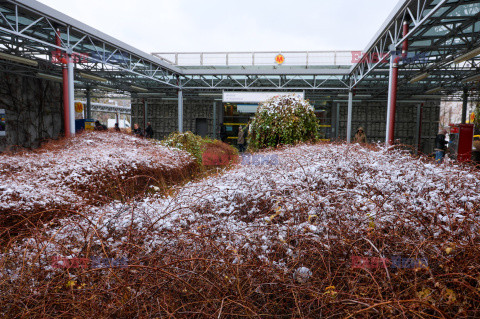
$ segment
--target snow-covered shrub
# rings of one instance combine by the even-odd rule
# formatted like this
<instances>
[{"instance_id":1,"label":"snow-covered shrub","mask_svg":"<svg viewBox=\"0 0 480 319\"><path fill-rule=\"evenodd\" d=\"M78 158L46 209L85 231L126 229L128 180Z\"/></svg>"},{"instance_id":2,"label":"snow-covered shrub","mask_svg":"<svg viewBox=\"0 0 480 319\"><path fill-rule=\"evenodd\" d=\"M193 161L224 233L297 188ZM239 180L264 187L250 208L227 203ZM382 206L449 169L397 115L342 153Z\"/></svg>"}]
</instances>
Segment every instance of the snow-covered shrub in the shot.
<instances>
[{"instance_id":1,"label":"snow-covered shrub","mask_svg":"<svg viewBox=\"0 0 480 319\"><path fill-rule=\"evenodd\" d=\"M0 247L0 314L6 318L44 318L48 314L76 312L87 318L129 318L141 313L146 317L251 317L284 318L293 316L307 318L400 318L421 317L464 318L480 318L478 291L480 284L479 242L480 222L479 192L480 174L475 168L448 162L438 165L426 157L412 157L407 151L347 144L319 144L288 147L263 153L280 157L277 165L239 165L233 169L182 185L165 194L151 193L132 201L100 204L77 215L31 229L28 236L16 236ZM141 148L136 156L142 158L146 150ZM100 267L98 260L110 260Z\"/></svg>"},{"instance_id":2,"label":"snow-covered shrub","mask_svg":"<svg viewBox=\"0 0 480 319\"><path fill-rule=\"evenodd\" d=\"M253 150L270 147L274 147L284 144L293 144L317 139L318 124L314 113L314 109L308 101L294 95L284 95L275 97L266 101L260 105L254 119L250 125L248 139L249 148Z\"/></svg>"},{"instance_id":3,"label":"snow-covered shrub","mask_svg":"<svg viewBox=\"0 0 480 319\"><path fill-rule=\"evenodd\" d=\"M107 203L115 199L127 199L143 194L150 185L165 187L187 179L198 170L198 166L193 158L186 152L165 147L153 141L139 138L126 134L111 132L85 132L74 137L50 142L36 150L11 155L5 154L0 155L0 227L0 234L2 227L14 225L27 216L31 219L41 216L44 212L81 210L90 205Z\"/></svg>"}]
</instances>

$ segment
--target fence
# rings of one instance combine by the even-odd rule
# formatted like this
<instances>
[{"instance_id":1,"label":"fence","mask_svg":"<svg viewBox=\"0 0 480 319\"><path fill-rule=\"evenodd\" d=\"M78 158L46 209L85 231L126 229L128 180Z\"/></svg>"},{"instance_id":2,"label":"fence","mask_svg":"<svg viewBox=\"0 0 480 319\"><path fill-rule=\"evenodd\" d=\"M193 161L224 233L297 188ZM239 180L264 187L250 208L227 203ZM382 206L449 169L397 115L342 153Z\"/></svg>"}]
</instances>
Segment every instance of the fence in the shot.
<instances>
[{"instance_id":1,"label":"fence","mask_svg":"<svg viewBox=\"0 0 480 319\"><path fill-rule=\"evenodd\" d=\"M182 66L271 66L282 64L288 66L349 66L354 64L355 53L360 51L288 51L286 52L189 52L185 53L175 52L154 52L153 55L171 64Z\"/></svg>"}]
</instances>

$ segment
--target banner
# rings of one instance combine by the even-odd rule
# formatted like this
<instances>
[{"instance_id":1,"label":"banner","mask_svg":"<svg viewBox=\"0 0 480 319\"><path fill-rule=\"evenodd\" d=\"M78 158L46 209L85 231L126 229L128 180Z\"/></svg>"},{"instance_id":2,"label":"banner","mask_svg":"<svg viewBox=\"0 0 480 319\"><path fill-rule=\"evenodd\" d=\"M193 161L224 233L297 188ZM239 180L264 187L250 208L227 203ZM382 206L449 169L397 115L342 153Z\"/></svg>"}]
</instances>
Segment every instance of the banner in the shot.
<instances>
[{"instance_id":1,"label":"banner","mask_svg":"<svg viewBox=\"0 0 480 319\"><path fill-rule=\"evenodd\" d=\"M0 109L0 136L6 136L6 114L5 109Z\"/></svg>"},{"instance_id":2,"label":"banner","mask_svg":"<svg viewBox=\"0 0 480 319\"><path fill-rule=\"evenodd\" d=\"M260 103L265 101L273 97L283 95L295 95L299 97L304 98L304 92L241 92L223 91L223 103Z\"/></svg>"},{"instance_id":3,"label":"banner","mask_svg":"<svg viewBox=\"0 0 480 319\"><path fill-rule=\"evenodd\" d=\"M258 104L246 104L248 105L242 104L238 104L237 107L237 112L242 113L256 113L258 106Z\"/></svg>"}]
</instances>

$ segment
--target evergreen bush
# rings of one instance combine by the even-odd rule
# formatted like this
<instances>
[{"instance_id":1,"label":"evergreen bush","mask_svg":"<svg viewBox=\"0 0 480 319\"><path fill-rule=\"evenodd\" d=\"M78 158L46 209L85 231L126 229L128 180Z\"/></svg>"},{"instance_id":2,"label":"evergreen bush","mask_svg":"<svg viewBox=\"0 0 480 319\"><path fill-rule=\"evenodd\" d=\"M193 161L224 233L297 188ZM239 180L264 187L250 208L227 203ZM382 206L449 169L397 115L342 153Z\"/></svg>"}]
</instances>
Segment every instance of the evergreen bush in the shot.
<instances>
[{"instance_id":1,"label":"evergreen bush","mask_svg":"<svg viewBox=\"0 0 480 319\"><path fill-rule=\"evenodd\" d=\"M260 104L254 119L251 123L249 128L248 141L249 149L253 151L264 148L271 147L277 147L278 145L293 144L309 141L315 141L318 137L318 124L313 108L308 101L294 95L277 96Z\"/></svg>"}]
</instances>

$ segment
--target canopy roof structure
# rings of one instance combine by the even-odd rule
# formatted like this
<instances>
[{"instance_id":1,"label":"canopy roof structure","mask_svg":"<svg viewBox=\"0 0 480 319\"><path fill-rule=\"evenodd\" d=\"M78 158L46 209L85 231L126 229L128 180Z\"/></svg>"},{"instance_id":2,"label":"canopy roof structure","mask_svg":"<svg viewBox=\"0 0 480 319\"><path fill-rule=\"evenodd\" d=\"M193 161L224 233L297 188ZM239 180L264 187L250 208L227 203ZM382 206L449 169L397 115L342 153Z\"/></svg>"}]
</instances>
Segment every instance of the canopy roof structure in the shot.
<instances>
[{"instance_id":1,"label":"canopy roof structure","mask_svg":"<svg viewBox=\"0 0 480 319\"><path fill-rule=\"evenodd\" d=\"M466 88L472 88L480 77L480 0L401 0L381 28L363 51L341 52L270 52L194 53L158 53L148 54L126 44L34 0L8 0L0 2L0 70L55 80L61 73L60 58L68 53L74 60L76 88L88 87L100 89L148 94L175 92L180 88L189 94L222 90L304 90L310 98L337 99L352 90L358 96L367 96L372 99L386 99L388 91L390 56L398 56L404 42L408 40L408 53L399 60L398 98L415 99L454 94ZM277 54L284 55L284 64L273 63ZM61 44L56 46L55 41L57 28L61 35ZM404 24L409 25L408 34L402 34Z\"/></svg>"}]
</instances>

